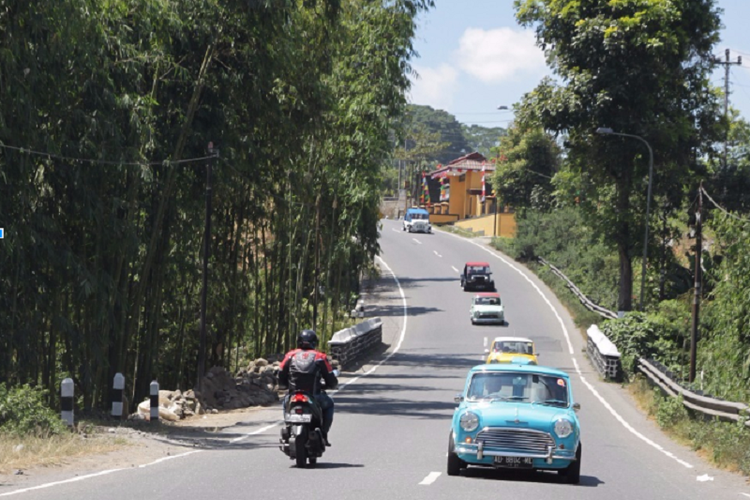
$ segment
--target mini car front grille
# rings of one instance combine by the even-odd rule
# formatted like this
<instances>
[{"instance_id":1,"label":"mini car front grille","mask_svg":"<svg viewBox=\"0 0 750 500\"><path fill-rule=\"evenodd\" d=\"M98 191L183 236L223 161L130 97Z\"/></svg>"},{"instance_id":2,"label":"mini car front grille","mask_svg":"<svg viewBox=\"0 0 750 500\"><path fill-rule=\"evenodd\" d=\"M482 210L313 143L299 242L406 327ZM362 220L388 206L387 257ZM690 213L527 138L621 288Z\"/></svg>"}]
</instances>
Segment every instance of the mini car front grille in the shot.
<instances>
[{"instance_id":1,"label":"mini car front grille","mask_svg":"<svg viewBox=\"0 0 750 500\"><path fill-rule=\"evenodd\" d=\"M479 317L482 318L497 318L500 316L496 313L480 313Z\"/></svg>"},{"instance_id":2,"label":"mini car front grille","mask_svg":"<svg viewBox=\"0 0 750 500\"><path fill-rule=\"evenodd\" d=\"M549 433L530 429L506 428L485 428L476 436L476 441L483 441L485 449L489 449L507 451L512 451L543 454L547 452L548 446L555 446L555 441Z\"/></svg>"}]
</instances>

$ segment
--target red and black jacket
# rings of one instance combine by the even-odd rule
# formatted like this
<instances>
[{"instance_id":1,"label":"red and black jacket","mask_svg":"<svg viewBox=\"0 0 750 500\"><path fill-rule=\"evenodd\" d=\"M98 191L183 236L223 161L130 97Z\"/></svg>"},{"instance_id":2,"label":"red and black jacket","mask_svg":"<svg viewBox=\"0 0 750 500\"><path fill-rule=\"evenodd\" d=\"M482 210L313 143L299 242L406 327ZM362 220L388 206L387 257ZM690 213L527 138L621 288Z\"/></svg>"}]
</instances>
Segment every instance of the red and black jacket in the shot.
<instances>
[{"instance_id":1,"label":"red and black jacket","mask_svg":"<svg viewBox=\"0 0 750 500\"><path fill-rule=\"evenodd\" d=\"M314 395L319 393L321 389L321 379L325 381L325 389L335 389L338 384L338 380L325 353L319 352L312 349L302 349L298 348L287 353L280 365L279 378L280 385L288 386L290 392L301 391Z\"/></svg>"}]
</instances>

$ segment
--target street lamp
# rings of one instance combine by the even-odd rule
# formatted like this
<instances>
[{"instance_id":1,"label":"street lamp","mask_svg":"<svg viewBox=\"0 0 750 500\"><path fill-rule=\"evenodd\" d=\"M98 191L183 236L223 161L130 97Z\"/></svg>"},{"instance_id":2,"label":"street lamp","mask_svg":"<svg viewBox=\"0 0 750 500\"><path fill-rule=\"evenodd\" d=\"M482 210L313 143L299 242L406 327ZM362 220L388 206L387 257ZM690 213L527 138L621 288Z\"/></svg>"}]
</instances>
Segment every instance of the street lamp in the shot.
<instances>
[{"instance_id":1,"label":"street lamp","mask_svg":"<svg viewBox=\"0 0 750 500\"><path fill-rule=\"evenodd\" d=\"M639 308L642 312L644 309L645 282L647 255L647 248L649 228L649 217L652 188L653 168L653 152L649 143L644 139L637 135L614 132L612 128L600 127L595 131L599 134L620 136L634 138L641 141L647 146L649 153L649 178L647 194L647 206L645 220L645 231L643 249L640 303Z\"/></svg>"}]
</instances>

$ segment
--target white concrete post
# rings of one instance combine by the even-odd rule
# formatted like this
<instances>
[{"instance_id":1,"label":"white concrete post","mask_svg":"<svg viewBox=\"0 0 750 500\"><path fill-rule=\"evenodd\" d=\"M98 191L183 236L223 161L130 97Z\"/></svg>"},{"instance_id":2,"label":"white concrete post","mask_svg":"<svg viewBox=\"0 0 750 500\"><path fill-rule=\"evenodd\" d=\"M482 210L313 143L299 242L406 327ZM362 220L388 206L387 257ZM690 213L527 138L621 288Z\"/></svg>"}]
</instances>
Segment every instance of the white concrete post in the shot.
<instances>
[{"instance_id":1,"label":"white concrete post","mask_svg":"<svg viewBox=\"0 0 750 500\"><path fill-rule=\"evenodd\" d=\"M158 422L159 418L159 383L155 380L150 383L150 421L154 422Z\"/></svg>"},{"instance_id":2,"label":"white concrete post","mask_svg":"<svg viewBox=\"0 0 750 500\"><path fill-rule=\"evenodd\" d=\"M70 378L65 378L61 384L61 418L67 425L72 426L74 425L74 381Z\"/></svg>"},{"instance_id":3,"label":"white concrete post","mask_svg":"<svg viewBox=\"0 0 750 500\"><path fill-rule=\"evenodd\" d=\"M111 415L115 417L122 418L123 412L123 397L125 381L125 376L121 373L117 373L114 377L113 383L112 406Z\"/></svg>"}]
</instances>

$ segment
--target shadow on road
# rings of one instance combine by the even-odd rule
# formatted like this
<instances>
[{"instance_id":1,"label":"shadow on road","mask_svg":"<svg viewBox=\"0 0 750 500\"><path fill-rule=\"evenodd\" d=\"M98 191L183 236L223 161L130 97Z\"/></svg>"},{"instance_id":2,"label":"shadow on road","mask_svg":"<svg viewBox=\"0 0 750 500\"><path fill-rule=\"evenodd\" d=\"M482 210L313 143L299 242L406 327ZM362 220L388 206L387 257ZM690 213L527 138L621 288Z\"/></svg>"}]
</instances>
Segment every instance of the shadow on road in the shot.
<instances>
[{"instance_id":1,"label":"shadow on road","mask_svg":"<svg viewBox=\"0 0 750 500\"><path fill-rule=\"evenodd\" d=\"M357 468L364 468L364 464L335 463L333 462L319 462L314 466L307 468L314 469L336 469Z\"/></svg>"},{"instance_id":2,"label":"shadow on road","mask_svg":"<svg viewBox=\"0 0 750 500\"><path fill-rule=\"evenodd\" d=\"M393 417L397 416L436 420L450 420L456 405L453 401L416 401L412 399L383 398L371 399L365 405L360 395L342 396L340 392L335 399L337 413L376 415Z\"/></svg>"},{"instance_id":3,"label":"shadow on road","mask_svg":"<svg viewBox=\"0 0 750 500\"><path fill-rule=\"evenodd\" d=\"M544 483L559 484L564 482L563 478L558 476L556 472L548 471L526 471L506 469L497 469L477 467L471 467L461 472L462 476L468 478L491 480ZM596 477L582 475L580 479L579 485L568 485L571 487L595 487L605 483Z\"/></svg>"},{"instance_id":4,"label":"shadow on road","mask_svg":"<svg viewBox=\"0 0 750 500\"><path fill-rule=\"evenodd\" d=\"M404 313L404 309L402 305L383 305L370 307L367 312L368 317L402 317ZM442 309L431 307L409 306L406 311L408 316L413 317L435 312L442 312Z\"/></svg>"}]
</instances>

